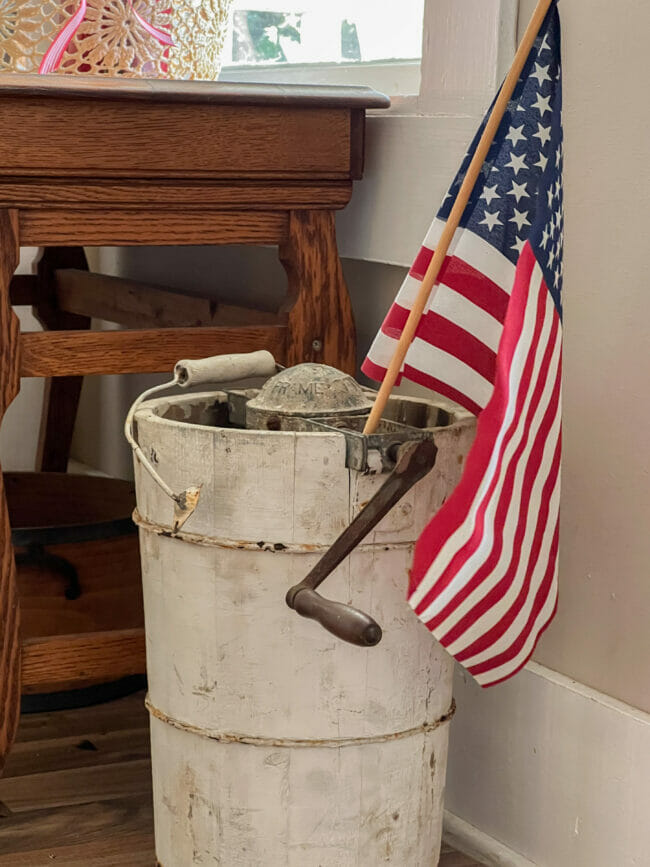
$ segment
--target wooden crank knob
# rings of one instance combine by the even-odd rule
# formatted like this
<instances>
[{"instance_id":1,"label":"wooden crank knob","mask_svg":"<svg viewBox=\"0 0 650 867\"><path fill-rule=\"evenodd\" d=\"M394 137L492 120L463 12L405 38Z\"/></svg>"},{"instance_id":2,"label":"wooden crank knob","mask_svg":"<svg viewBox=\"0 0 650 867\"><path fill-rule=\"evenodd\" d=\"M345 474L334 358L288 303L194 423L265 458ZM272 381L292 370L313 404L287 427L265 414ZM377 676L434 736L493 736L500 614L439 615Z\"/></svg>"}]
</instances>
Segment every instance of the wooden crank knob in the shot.
<instances>
[{"instance_id":1,"label":"wooden crank knob","mask_svg":"<svg viewBox=\"0 0 650 867\"><path fill-rule=\"evenodd\" d=\"M304 587L293 597L291 605L297 613L304 617L315 620L325 629L343 641L362 647L371 647L377 645L382 639L382 629L376 621L364 612L342 603L324 598L315 591Z\"/></svg>"}]
</instances>

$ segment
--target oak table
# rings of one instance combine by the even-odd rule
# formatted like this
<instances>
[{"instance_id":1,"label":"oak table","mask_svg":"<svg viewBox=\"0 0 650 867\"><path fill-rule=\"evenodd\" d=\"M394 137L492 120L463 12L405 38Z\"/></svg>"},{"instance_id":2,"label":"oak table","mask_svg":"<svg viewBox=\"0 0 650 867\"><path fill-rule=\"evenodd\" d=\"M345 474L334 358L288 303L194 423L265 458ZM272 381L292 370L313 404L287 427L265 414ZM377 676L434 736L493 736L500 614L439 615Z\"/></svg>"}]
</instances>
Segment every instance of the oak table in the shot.
<instances>
[{"instance_id":1,"label":"oak table","mask_svg":"<svg viewBox=\"0 0 650 867\"><path fill-rule=\"evenodd\" d=\"M67 456L82 375L169 371L179 357L269 349L283 364L318 361L355 371L355 325L336 246L334 213L349 201L353 181L363 174L365 109L387 107L387 98L367 88L316 87L1 74L0 79L0 332L0 421L19 390L21 376L48 378L41 469L59 469ZM138 300L138 286L118 287L81 279L86 265L82 246L221 244L277 245L288 280L287 302L275 317L235 307L213 307L200 327L90 332L90 315L107 318L105 309L118 295ZM19 606L4 486L0 484L0 770L13 739L18 719L21 684L53 681L63 666L70 677L117 655L101 641L123 641L124 670L110 669L114 676L128 675L134 641L141 649L143 636L99 634L93 647L86 636L59 636L20 648ZM38 275L13 278L21 246L45 247ZM22 334L11 304L31 304L47 331Z\"/></svg>"}]
</instances>

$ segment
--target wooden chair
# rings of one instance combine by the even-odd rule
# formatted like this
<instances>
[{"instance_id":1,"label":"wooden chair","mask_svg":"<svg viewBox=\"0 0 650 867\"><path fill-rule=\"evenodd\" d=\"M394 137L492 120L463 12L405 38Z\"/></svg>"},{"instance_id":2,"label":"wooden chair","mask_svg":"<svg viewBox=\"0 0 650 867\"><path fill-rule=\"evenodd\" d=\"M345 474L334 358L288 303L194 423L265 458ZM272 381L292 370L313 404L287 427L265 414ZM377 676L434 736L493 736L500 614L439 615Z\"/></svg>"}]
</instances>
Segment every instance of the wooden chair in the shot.
<instances>
[{"instance_id":1,"label":"wooden chair","mask_svg":"<svg viewBox=\"0 0 650 867\"><path fill-rule=\"evenodd\" d=\"M169 371L179 358L268 349L285 365L317 360L354 373L356 344L352 310L337 250L334 216L350 199L353 180L362 177L365 108L387 106L388 99L365 88L320 88L102 79L96 77L0 75L0 124L17 132L0 140L0 420L18 392L21 377L34 376L48 379L39 461L41 470L65 470L83 375ZM82 246L239 244L276 246L287 275L287 301L275 314L184 298L171 291L88 274ZM143 633L58 636L21 649L19 637L19 603L4 486L0 485L0 768L14 737L21 684L60 682L63 667L70 682L83 677L89 667L116 677L143 656ZM14 277L20 245L47 248L37 275ZM22 334L11 305L31 304L47 331ZM122 322L129 330L102 332L88 330L91 316Z\"/></svg>"},{"instance_id":2,"label":"wooden chair","mask_svg":"<svg viewBox=\"0 0 650 867\"><path fill-rule=\"evenodd\" d=\"M258 329L270 338L265 344L283 361L300 361L301 347L282 347L276 336L286 327L289 312L269 312L241 306L219 304L207 298L191 297L173 290L89 272L83 248L51 248L45 249L38 266L38 274L32 279L19 276L12 281L11 292L13 304L31 302L35 316L45 328L43 339L56 340L59 332L85 332L101 352L111 355L114 344L118 349L125 336L131 346L130 332L88 332L92 318L107 320L129 329L137 329L138 339L166 344L169 333L174 335L174 357L194 357L213 350L205 346L197 351L197 328L243 329L250 333ZM22 688L28 692L45 692L72 689L142 673L146 671L144 628L140 627L99 632L31 637L23 642L22 669ZM79 373L47 378L36 467L43 473L66 473L86 363L79 358ZM354 327L350 312L343 303L337 313L346 336L344 347L354 349ZM129 352L118 352L110 366L113 373L134 373L134 361ZM353 356L344 352L332 361L353 371ZM158 362L141 363L140 370L163 365ZM233 340L232 350L247 349L246 340L241 347ZM311 352L302 350L304 358L313 358L316 354L312 347ZM73 351L74 336L70 335L66 351Z\"/></svg>"}]
</instances>

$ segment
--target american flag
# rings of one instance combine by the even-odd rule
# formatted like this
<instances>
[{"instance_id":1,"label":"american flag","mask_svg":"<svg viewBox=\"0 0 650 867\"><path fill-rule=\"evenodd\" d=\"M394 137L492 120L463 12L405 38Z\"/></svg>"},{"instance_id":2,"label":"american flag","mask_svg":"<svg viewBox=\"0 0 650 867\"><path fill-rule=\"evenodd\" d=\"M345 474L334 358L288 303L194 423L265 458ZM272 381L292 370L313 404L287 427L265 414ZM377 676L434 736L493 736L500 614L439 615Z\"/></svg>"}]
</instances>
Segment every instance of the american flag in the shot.
<instances>
[{"instance_id":1,"label":"american flag","mask_svg":"<svg viewBox=\"0 0 650 867\"><path fill-rule=\"evenodd\" d=\"M555 1L551 6L521 76L441 270L439 279L406 357L402 375L454 400L479 416L476 438L459 485L423 532L416 547L409 591L410 605L445 648L485 687L510 677L525 665L556 609L561 426L561 310L563 231L562 145L559 17ZM369 376L381 381L487 120L487 115L361 369Z\"/></svg>"}]
</instances>

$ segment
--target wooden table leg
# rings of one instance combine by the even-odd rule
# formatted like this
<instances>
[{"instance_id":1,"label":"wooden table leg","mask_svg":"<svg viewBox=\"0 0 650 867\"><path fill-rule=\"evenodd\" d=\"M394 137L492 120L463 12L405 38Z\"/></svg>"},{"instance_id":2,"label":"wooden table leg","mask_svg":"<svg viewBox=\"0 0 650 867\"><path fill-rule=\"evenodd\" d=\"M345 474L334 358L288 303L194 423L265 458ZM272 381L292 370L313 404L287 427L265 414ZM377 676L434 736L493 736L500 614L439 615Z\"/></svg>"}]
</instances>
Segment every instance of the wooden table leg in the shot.
<instances>
[{"instance_id":1,"label":"wooden table leg","mask_svg":"<svg viewBox=\"0 0 650 867\"><path fill-rule=\"evenodd\" d=\"M13 548L2 475L0 469L0 771L4 765L6 757L14 738L18 722L20 703L20 667L19 608ZM18 393L20 385L19 370L19 322L11 306L9 295L9 285L19 260L19 240L17 215L16 211L0 210L0 422L7 408Z\"/></svg>"},{"instance_id":2,"label":"wooden table leg","mask_svg":"<svg viewBox=\"0 0 650 867\"><path fill-rule=\"evenodd\" d=\"M328 364L354 375L356 370L356 331L351 303L343 275L336 242L334 212L326 210L290 211L288 240L280 246L279 256L288 276L288 301L284 309L288 314L287 366L309 361Z\"/></svg>"},{"instance_id":3,"label":"wooden table leg","mask_svg":"<svg viewBox=\"0 0 650 867\"><path fill-rule=\"evenodd\" d=\"M45 386L39 443L36 465L42 472L66 472L83 381L83 376L67 376L47 379ZM91 324L90 318L66 312L59 309L56 296L56 271L62 269L89 270L83 247L62 248L46 248L38 266L39 282L39 298L33 313L47 330L88 330Z\"/></svg>"}]
</instances>

